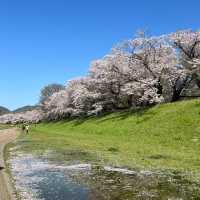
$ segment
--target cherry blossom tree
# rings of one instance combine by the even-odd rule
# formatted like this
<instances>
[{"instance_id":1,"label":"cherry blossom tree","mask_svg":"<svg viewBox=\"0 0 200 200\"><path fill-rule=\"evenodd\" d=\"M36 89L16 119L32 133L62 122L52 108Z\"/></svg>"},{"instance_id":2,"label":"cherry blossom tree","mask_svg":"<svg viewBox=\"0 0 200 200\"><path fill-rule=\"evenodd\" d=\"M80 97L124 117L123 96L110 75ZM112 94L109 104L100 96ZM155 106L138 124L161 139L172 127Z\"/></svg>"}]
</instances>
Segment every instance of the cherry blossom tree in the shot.
<instances>
[{"instance_id":1,"label":"cherry blossom tree","mask_svg":"<svg viewBox=\"0 0 200 200\"><path fill-rule=\"evenodd\" d=\"M177 94L177 97L181 92L184 87L192 81L196 82L200 89L200 31L184 30L181 31L178 31L169 35L169 40L172 44L176 50L177 57L179 58L179 63L181 67L185 70L185 79L183 80L181 85Z\"/></svg>"},{"instance_id":2,"label":"cherry blossom tree","mask_svg":"<svg viewBox=\"0 0 200 200\"><path fill-rule=\"evenodd\" d=\"M65 87L63 85L54 83L52 84L50 84L44 87L41 91L40 100L40 104L43 104L45 101L47 99L52 95L57 92L59 92L59 91L64 89Z\"/></svg>"},{"instance_id":3,"label":"cherry blossom tree","mask_svg":"<svg viewBox=\"0 0 200 200\"><path fill-rule=\"evenodd\" d=\"M9 123L14 124L26 122L33 123L37 123L41 121L42 121L44 116L43 115L44 113L39 109L34 109L36 110L29 111L18 113L11 113L0 116L0 123L6 124Z\"/></svg>"},{"instance_id":4,"label":"cherry blossom tree","mask_svg":"<svg viewBox=\"0 0 200 200\"><path fill-rule=\"evenodd\" d=\"M14 122L46 120L59 120L65 118L95 115L108 111L114 111L119 109L143 107L164 102L169 102L178 100L182 91L185 86L191 79L195 79L200 88L200 31L184 30L169 34L155 37L149 37L143 33L132 39L123 42L115 46L110 53L106 55L101 59L96 60L92 62L90 67L89 72L86 76L71 80L65 87L61 85L49 85L42 90L40 103L41 109L15 114L9 114L0 116L0 122Z\"/></svg>"},{"instance_id":5,"label":"cherry blossom tree","mask_svg":"<svg viewBox=\"0 0 200 200\"><path fill-rule=\"evenodd\" d=\"M47 99L44 102L42 106L43 111L45 112L44 119L51 120L57 120L65 118L70 117L72 111L70 108L70 97L68 92L66 89L55 93Z\"/></svg>"}]
</instances>

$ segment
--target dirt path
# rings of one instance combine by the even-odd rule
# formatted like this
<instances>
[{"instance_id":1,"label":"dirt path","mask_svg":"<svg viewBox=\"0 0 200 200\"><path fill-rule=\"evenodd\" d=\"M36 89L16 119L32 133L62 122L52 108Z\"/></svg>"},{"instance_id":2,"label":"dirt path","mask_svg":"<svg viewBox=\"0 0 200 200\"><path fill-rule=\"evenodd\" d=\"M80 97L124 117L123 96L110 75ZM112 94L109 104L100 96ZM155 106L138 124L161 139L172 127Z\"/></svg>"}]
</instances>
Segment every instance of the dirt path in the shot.
<instances>
[{"instance_id":1,"label":"dirt path","mask_svg":"<svg viewBox=\"0 0 200 200\"><path fill-rule=\"evenodd\" d=\"M10 129L0 130L0 167L3 167L5 168L3 169L0 168L0 200L13 200L15 199L12 188L10 183L8 174L6 172L4 159L3 152L5 145L15 140L19 134L19 130L18 132L17 129L12 128L14 129Z\"/></svg>"}]
</instances>

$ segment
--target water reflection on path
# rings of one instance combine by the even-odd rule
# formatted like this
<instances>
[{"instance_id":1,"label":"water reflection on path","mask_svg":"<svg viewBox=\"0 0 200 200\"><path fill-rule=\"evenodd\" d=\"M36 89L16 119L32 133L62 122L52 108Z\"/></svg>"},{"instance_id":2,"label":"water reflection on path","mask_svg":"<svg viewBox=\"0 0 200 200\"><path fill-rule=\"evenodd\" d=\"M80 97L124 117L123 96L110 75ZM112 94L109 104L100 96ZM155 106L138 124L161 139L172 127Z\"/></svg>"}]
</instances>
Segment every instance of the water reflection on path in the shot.
<instances>
[{"instance_id":1,"label":"water reflection on path","mask_svg":"<svg viewBox=\"0 0 200 200\"><path fill-rule=\"evenodd\" d=\"M91 166L90 164L83 164L68 166L62 166L50 163L45 160L37 158L29 154L19 154L13 155L10 161L12 173L15 180L16 187L23 200L100 200L144 200L163 200L186 200L193 199L197 200L200 199L200 186L197 184L189 182L183 178L180 174L170 173L166 173L138 172L127 170L108 167Z\"/></svg>"}]
</instances>

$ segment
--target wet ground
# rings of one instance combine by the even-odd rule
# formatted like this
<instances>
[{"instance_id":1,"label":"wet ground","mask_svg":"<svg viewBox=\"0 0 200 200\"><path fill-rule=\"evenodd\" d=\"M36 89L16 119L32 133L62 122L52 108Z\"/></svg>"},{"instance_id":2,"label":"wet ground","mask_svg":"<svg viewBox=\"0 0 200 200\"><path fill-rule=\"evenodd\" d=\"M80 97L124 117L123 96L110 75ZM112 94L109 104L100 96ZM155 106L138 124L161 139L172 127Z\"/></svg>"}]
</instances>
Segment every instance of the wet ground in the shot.
<instances>
[{"instance_id":1,"label":"wet ground","mask_svg":"<svg viewBox=\"0 0 200 200\"><path fill-rule=\"evenodd\" d=\"M11 155L10 163L13 176L15 180L16 188L23 200L135 200L188 200L192 199L196 200L200 199L200 184L188 181L184 175L176 172L161 172L139 171L134 171L117 168L98 166L97 165L93 166L89 164L65 165L61 165L55 162L49 161L45 159L35 157L29 154L23 154L18 152L15 156L15 154Z\"/></svg>"}]
</instances>

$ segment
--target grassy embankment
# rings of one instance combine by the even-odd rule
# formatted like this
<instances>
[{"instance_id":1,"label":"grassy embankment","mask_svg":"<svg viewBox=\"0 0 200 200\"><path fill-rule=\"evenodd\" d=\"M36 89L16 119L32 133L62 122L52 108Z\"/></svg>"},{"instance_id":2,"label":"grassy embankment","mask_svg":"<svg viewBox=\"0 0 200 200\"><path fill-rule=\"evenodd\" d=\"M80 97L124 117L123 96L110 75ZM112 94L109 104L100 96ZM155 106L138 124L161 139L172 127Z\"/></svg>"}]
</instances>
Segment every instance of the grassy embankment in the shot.
<instances>
[{"instance_id":1,"label":"grassy embankment","mask_svg":"<svg viewBox=\"0 0 200 200\"><path fill-rule=\"evenodd\" d=\"M100 117L96 117L84 120L61 121L56 123L43 123L33 127L30 134L20 139L17 144L21 144L21 149L28 152L34 152L41 153L47 150L53 150L57 155L53 159L62 160L80 160L86 162L96 162L102 164L110 164L116 166L121 166L133 168L138 167L149 169L171 169L186 170L200 172L200 159L199 155L200 151L200 100L193 100L161 105L143 111L131 112L120 112Z\"/></svg>"},{"instance_id":2,"label":"grassy embankment","mask_svg":"<svg viewBox=\"0 0 200 200\"><path fill-rule=\"evenodd\" d=\"M10 125L0 124L0 130L6 129L12 127Z\"/></svg>"}]
</instances>

